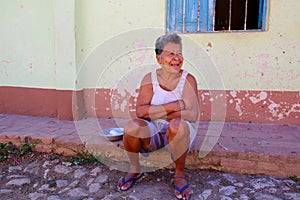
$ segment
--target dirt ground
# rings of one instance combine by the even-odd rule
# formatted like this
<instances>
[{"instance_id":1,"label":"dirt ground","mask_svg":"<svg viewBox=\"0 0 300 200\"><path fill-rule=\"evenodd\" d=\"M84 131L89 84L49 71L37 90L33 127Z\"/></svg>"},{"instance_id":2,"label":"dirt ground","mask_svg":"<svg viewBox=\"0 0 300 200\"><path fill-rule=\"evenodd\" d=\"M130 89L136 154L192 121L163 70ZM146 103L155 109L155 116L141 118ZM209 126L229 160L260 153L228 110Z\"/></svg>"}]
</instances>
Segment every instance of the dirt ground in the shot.
<instances>
[{"instance_id":1,"label":"dirt ground","mask_svg":"<svg viewBox=\"0 0 300 200\"><path fill-rule=\"evenodd\" d=\"M70 157L65 157L54 154L36 153L29 153L22 157L10 158L0 163L0 199L29 199L33 200L44 199L50 200L61 199L85 199L89 200L96 199L112 200L127 199L139 199L164 200L175 199L172 181L173 179L173 169L162 169L147 173L144 178L140 181L129 191L121 193L116 191L116 186L117 180L126 172L121 172L100 163L94 164L82 164ZM192 199L206 200L213 199L235 200L252 199L266 200L270 199L300 199L300 183L289 179L279 179L271 177L256 176L236 174L229 174L215 171L197 170L188 169L190 187L192 192ZM22 180L30 180L22 185L7 183L15 181Z\"/></svg>"}]
</instances>

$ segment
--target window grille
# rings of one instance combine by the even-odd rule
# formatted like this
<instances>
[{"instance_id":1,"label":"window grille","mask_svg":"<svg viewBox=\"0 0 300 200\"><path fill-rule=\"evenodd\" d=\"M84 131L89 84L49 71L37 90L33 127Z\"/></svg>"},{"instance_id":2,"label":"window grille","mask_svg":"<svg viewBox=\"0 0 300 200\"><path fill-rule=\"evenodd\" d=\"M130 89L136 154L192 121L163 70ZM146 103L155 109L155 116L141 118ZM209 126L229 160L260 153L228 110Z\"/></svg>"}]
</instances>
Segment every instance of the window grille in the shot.
<instances>
[{"instance_id":1,"label":"window grille","mask_svg":"<svg viewBox=\"0 0 300 200\"><path fill-rule=\"evenodd\" d=\"M262 31L266 29L266 16L268 0L167 0L167 31L173 31L183 33L207 32L230 31Z\"/></svg>"}]
</instances>

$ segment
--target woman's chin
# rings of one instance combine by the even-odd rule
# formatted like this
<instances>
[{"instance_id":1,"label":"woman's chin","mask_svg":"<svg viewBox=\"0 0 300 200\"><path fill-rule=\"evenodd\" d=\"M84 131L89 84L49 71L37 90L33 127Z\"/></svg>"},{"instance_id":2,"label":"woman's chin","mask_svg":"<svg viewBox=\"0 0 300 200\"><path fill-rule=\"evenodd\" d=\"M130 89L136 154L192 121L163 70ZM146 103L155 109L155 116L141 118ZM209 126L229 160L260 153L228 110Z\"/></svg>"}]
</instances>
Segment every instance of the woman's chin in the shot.
<instances>
[{"instance_id":1,"label":"woman's chin","mask_svg":"<svg viewBox=\"0 0 300 200\"><path fill-rule=\"evenodd\" d=\"M170 71L174 72L172 73L176 73L180 72L180 68L178 67L170 67Z\"/></svg>"},{"instance_id":2,"label":"woman's chin","mask_svg":"<svg viewBox=\"0 0 300 200\"><path fill-rule=\"evenodd\" d=\"M168 71L170 73L179 73L181 69L181 67L176 67L178 66L174 67L176 66L170 66L166 67L162 67L166 69L166 71Z\"/></svg>"}]
</instances>

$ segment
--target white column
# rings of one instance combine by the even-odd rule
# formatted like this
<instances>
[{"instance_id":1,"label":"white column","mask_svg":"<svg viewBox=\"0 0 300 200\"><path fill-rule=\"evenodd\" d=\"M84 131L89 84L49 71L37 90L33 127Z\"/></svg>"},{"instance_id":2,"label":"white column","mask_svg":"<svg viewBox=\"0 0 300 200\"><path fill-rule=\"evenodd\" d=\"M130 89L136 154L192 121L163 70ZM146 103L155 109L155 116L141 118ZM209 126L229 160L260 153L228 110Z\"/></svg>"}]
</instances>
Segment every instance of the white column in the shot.
<instances>
[{"instance_id":1,"label":"white column","mask_svg":"<svg viewBox=\"0 0 300 200\"><path fill-rule=\"evenodd\" d=\"M54 24L54 31L55 53L56 77L56 90L73 90L76 77L76 50L75 27L75 0L53 0Z\"/></svg>"}]
</instances>

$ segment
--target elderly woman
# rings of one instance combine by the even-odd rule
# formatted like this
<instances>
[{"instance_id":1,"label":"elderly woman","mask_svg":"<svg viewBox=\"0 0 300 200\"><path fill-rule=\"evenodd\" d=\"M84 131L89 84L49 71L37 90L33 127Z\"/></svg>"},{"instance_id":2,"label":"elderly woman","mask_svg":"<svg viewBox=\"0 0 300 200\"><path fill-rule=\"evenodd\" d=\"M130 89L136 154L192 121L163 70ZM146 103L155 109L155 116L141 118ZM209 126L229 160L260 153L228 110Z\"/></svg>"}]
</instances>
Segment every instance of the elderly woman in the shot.
<instances>
[{"instance_id":1,"label":"elderly woman","mask_svg":"<svg viewBox=\"0 0 300 200\"><path fill-rule=\"evenodd\" d=\"M196 135L194 124L198 119L199 108L197 94L197 84L195 78L185 70L182 69L183 61L181 38L175 34L167 34L157 38L155 46L156 58L160 67L145 75L141 83L136 108L137 118L131 121L124 127L124 145L128 155L130 163L130 169L128 173L118 181L117 189L120 191L125 191L131 188L135 182L143 176L142 169L139 162L139 153L147 153L155 151L166 146L170 152L175 165L174 182L175 194L177 199L189 199L191 196L185 173L185 163L187 154L191 148Z\"/></svg>"}]
</instances>

